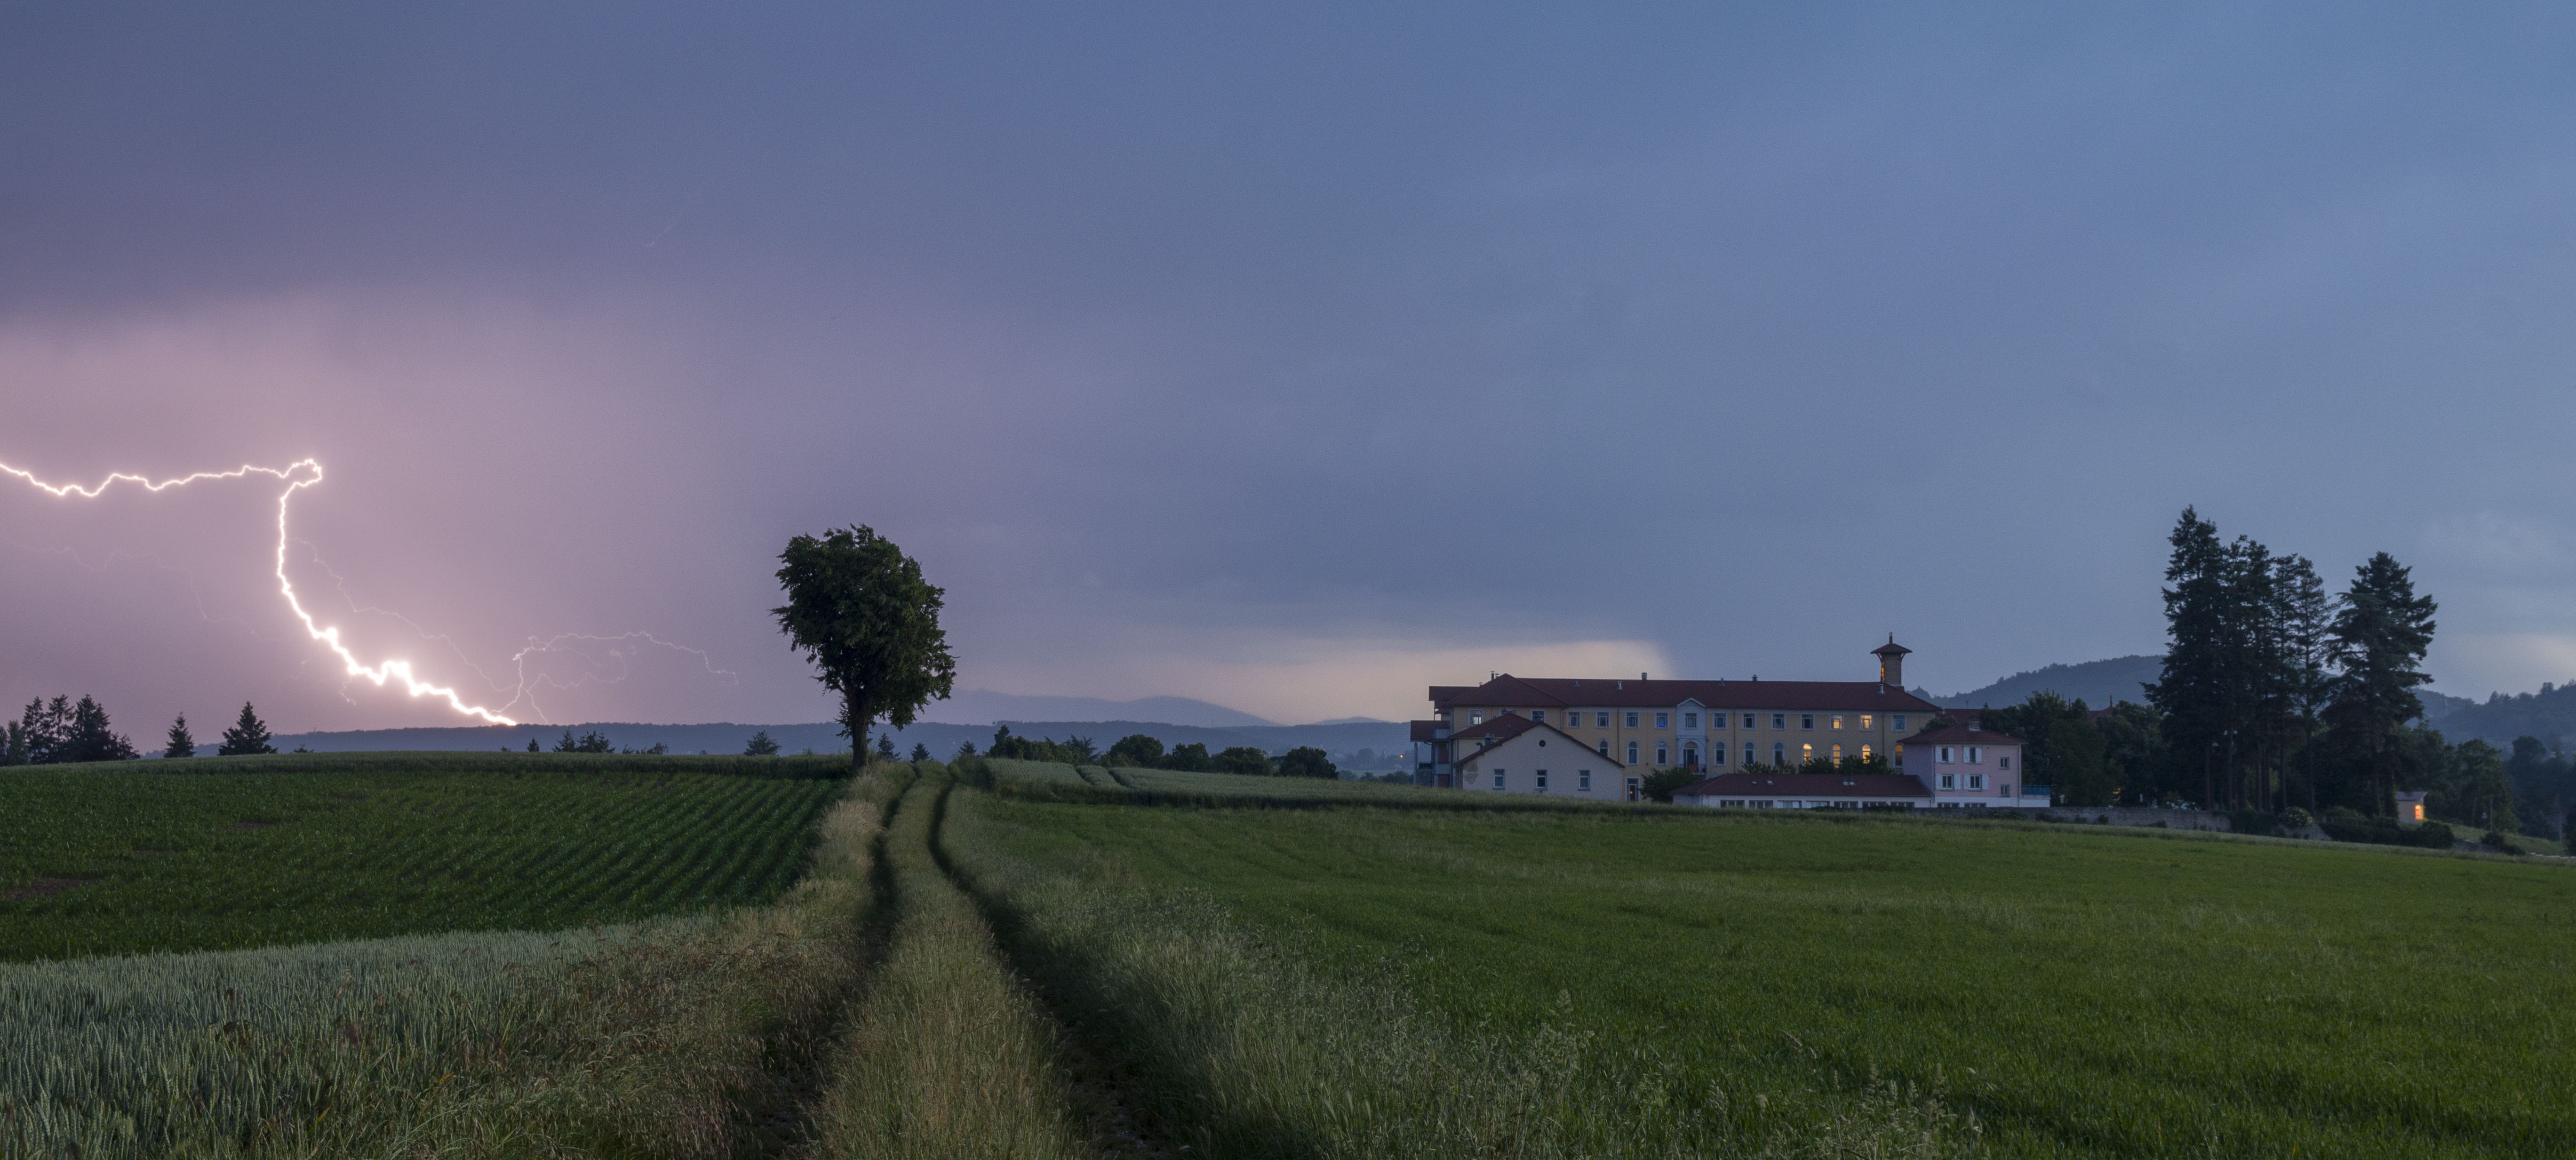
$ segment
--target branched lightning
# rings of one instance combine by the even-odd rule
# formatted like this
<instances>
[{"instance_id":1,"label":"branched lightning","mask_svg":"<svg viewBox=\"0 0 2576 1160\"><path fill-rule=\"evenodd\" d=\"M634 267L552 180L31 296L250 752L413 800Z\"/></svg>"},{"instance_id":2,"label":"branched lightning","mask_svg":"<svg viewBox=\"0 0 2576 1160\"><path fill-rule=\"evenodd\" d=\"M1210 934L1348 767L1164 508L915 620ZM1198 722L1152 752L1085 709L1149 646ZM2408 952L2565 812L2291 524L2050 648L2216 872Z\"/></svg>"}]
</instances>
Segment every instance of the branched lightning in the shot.
<instances>
[{"instance_id":1,"label":"branched lightning","mask_svg":"<svg viewBox=\"0 0 2576 1160\"><path fill-rule=\"evenodd\" d=\"M499 725L518 725L518 721L486 708L466 703L455 689L420 680L408 661L389 660L373 665L364 664L341 640L339 628L321 626L300 600L287 570L291 502L297 492L322 482L323 470L317 459L307 458L281 468L247 465L227 471L205 472L156 481L144 476L121 472L112 473L95 486L47 483L29 471L0 461L0 469L57 498L95 499L117 483L132 483L154 493L202 481L236 480L259 476L273 477L285 485L279 495L274 575L287 605L312 639L325 645L343 661L348 677L368 679L381 688L398 680L412 697L442 698L457 712Z\"/></svg>"}]
</instances>

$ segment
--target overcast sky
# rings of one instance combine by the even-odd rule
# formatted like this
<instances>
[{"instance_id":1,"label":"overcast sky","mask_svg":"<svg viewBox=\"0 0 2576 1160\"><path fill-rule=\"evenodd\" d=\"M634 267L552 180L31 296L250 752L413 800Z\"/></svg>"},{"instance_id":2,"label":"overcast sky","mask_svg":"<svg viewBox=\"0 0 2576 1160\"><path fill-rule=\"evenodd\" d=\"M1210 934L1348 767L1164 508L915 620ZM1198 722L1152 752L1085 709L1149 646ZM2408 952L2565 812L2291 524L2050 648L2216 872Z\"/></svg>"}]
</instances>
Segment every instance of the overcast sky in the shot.
<instances>
[{"instance_id":1,"label":"overcast sky","mask_svg":"<svg viewBox=\"0 0 2576 1160\"><path fill-rule=\"evenodd\" d=\"M945 587L961 685L1020 693L1199 696L1281 720L1420 714L1423 685L1522 674L1863 679L1888 632L1916 650L1907 676L1946 694L2025 668L2159 649L2163 537L2184 504L2343 580L2373 550L2394 552L2441 605L2435 687L2470 696L2576 678L2576 510L2565 486L2576 391L2576 20L2563 5L2002 7L1719 5L653 5L0 7L0 460L60 482L318 458L329 477L294 500L289 570L324 624L525 720L816 720L826 704L767 616L785 538L861 521L895 538ZM96 691L140 738L182 709L210 728L249 697L282 729L452 723L448 709L344 680L268 581L277 488L256 481L74 504L0 482L0 697Z\"/></svg>"}]
</instances>

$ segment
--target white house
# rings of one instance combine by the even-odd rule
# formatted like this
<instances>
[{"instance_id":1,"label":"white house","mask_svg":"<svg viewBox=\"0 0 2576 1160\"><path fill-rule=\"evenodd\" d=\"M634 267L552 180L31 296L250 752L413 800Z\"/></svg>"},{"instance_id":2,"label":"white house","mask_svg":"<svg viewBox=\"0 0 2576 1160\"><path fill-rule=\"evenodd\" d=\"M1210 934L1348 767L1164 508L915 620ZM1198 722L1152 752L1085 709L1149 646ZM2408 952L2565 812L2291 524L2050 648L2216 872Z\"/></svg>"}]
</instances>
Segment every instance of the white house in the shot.
<instances>
[{"instance_id":1,"label":"white house","mask_svg":"<svg viewBox=\"0 0 2576 1160\"><path fill-rule=\"evenodd\" d=\"M1642 777L1620 761L1549 725L1509 713L1451 732L1457 788L1490 792L1546 795L1604 801L1635 801L1643 799Z\"/></svg>"},{"instance_id":2,"label":"white house","mask_svg":"<svg viewBox=\"0 0 2576 1160\"><path fill-rule=\"evenodd\" d=\"M1898 750L1901 769L1929 790L1928 804L1938 809L1967 806L2038 808L2051 804L2045 786L2034 791L2023 783L2022 741L2018 738L1980 728L1973 718L1968 722L1908 736Z\"/></svg>"}]
</instances>

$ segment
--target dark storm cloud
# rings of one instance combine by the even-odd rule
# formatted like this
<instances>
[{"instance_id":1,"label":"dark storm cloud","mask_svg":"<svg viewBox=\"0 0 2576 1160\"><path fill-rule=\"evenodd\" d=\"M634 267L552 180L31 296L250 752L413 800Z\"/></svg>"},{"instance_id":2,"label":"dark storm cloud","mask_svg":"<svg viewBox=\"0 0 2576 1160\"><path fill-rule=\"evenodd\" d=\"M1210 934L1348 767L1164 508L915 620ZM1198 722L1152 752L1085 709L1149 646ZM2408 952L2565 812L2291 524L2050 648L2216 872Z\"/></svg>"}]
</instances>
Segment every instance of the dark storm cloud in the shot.
<instances>
[{"instance_id":1,"label":"dark storm cloud","mask_svg":"<svg viewBox=\"0 0 2576 1160\"><path fill-rule=\"evenodd\" d=\"M2570 28L2553 8L2441 13L2217 6L2122 15L2057 9L1317 7L563 7L14 12L0 31L0 305L20 353L0 459L41 453L79 473L227 439L338 456L348 511L332 565L394 585L488 666L529 636L648 627L708 649L741 683L588 705L600 716L810 711L810 694L761 621L766 557L786 533L860 519L893 531L949 582L970 673L1040 691L1275 697L1277 715L1410 711L1352 691L1411 649L1473 671L1477 656L1661 656L1693 673L1835 676L1889 629L1918 646L1920 677L1946 690L2024 667L2153 647L2161 533L2182 504L2335 569L2387 547L2445 601L2447 687L2559 679L2576 670L2576 634L2549 565L2572 520L2545 473L2569 427ZM24 399L75 362L115 385L93 405ZM181 430L156 398L223 402Z\"/></svg>"}]
</instances>

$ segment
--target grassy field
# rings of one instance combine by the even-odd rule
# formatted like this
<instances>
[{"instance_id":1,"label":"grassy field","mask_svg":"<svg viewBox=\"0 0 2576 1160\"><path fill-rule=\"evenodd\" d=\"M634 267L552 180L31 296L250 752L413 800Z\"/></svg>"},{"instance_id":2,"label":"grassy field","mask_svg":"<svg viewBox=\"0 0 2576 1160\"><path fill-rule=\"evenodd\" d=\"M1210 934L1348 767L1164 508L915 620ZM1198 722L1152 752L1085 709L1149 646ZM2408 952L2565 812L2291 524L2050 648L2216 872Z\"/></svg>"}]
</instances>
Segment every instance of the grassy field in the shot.
<instances>
[{"instance_id":1,"label":"grassy field","mask_svg":"<svg viewBox=\"0 0 2576 1160\"><path fill-rule=\"evenodd\" d=\"M10 768L0 776L0 961L114 953L205 950L461 930L549 929L767 901L802 873L816 822L843 785L814 775L847 770L846 760L538 755L334 755Z\"/></svg>"},{"instance_id":2,"label":"grassy field","mask_svg":"<svg viewBox=\"0 0 2576 1160\"><path fill-rule=\"evenodd\" d=\"M2576 876L2556 865L2121 831L1853 817L1687 815L1679 812L1137 809L982 797L958 834L966 863L1034 867L993 893L1022 898L1022 947L1054 987L1108 1012L1154 988L1147 970L1114 970L1117 923L1050 918L1145 897L1209 912L1162 935L1233 922L1296 968L1374 984L1421 1006L1366 1017L1380 1027L1416 1021L1421 1037L1499 1035L1501 1060L1570 1056L1560 1087L1605 1074L1631 1078L1597 1098L1669 1139L1747 1150L1775 1137L1818 1140L1877 1084L1938 1095L1947 1113L1973 1113L1985 1148L2010 1156L2326 1155L2515 1156L2576 1154L2576 1076L2564 1051L2576 1035ZM1105 1024L1140 1053L1134 1065L1183 1091L1221 1083L1220 1052L1154 1042L1185 1013L1159 998L1161 1016ZM1422 1059L1477 1051L1413 1052L1387 1043L1352 1051L1335 1082L1396 1101ZM1222 1141L1224 1122L1299 1126L1317 1137L1365 1141L1359 1121L1239 1098L1234 1121L1201 1120ZM1633 1131L1534 1105L1560 1127L1520 1152L1579 1154L1586 1140L1653 1151Z\"/></svg>"},{"instance_id":3,"label":"grassy field","mask_svg":"<svg viewBox=\"0 0 2576 1160\"><path fill-rule=\"evenodd\" d=\"M860 933L874 909L878 819L911 772L891 770L851 781L781 782L838 799L810 834L812 857L796 859L805 877L767 905L612 927L547 933L479 932L209 952L0 964L0 1156L164 1157L527 1156L725 1157L784 1153L802 1137L792 1112L815 1086L837 1012L865 966Z\"/></svg>"}]
</instances>

